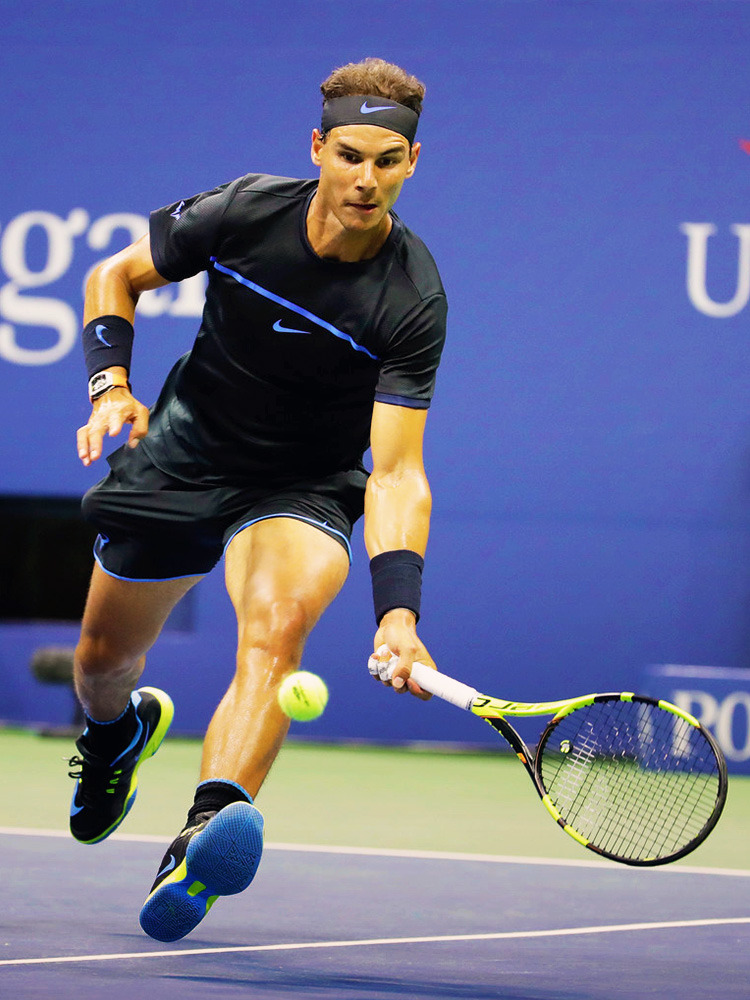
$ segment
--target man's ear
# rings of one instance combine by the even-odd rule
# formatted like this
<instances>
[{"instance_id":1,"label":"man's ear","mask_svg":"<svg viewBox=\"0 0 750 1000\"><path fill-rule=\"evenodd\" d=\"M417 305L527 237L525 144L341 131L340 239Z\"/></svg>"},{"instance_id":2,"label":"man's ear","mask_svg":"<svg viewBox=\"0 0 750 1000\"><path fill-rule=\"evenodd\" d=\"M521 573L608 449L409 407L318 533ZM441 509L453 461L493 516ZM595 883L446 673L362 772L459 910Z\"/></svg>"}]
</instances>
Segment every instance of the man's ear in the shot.
<instances>
[{"instance_id":1,"label":"man's ear","mask_svg":"<svg viewBox=\"0 0 750 1000\"><path fill-rule=\"evenodd\" d=\"M315 128L312 133L311 146L311 158L314 165L318 167L321 167L320 155L324 142L322 135L319 129Z\"/></svg>"},{"instance_id":2,"label":"man's ear","mask_svg":"<svg viewBox=\"0 0 750 1000\"><path fill-rule=\"evenodd\" d=\"M415 142L412 146L410 153L410 164L406 176L408 179L414 174L417 162L421 149L421 143Z\"/></svg>"}]
</instances>

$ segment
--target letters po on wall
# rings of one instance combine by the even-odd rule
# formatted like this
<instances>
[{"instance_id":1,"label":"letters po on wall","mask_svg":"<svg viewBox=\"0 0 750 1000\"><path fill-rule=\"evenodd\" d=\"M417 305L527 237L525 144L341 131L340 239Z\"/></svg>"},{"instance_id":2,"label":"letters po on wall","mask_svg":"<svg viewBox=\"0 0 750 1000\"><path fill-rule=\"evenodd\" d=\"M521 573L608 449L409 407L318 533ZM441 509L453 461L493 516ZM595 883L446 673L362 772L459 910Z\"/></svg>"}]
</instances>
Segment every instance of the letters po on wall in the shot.
<instances>
[{"instance_id":1,"label":"letters po on wall","mask_svg":"<svg viewBox=\"0 0 750 1000\"><path fill-rule=\"evenodd\" d=\"M90 251L103 251L103 259L139 238L147 231L148 221L144 216L132 213L112 213L93 220L84 208L74 208L65 217L46 211L27 211L15 217L0 229L0 264L3 282L0 286L0 359L19 365L51 365L63 359L77 344L81 327L82 292L89 274L99 261L90 262ZM202 274L178 284L144 293L137 304L141 316L199 317L202 311L205 282ZM81 292L60 287L56 297L53 293L68 277Z\"/></svg>"}]
</instances>

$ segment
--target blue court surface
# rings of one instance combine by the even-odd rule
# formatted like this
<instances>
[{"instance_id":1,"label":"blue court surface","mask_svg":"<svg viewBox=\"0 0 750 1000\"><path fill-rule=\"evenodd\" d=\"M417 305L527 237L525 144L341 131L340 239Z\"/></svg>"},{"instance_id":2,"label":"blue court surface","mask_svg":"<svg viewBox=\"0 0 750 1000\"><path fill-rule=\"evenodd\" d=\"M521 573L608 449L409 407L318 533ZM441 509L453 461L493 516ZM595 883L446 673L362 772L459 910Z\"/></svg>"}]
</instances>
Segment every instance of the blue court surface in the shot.
<instances>
[{"instance_id":1,"label":"blue court surface","mask_svg":"<svg viewBox=\"0 0 750 1000\"><path fill-rule=\"evenodd\" d=\"M0 997L115 1000L149 996L159 1000L234 997L375 1000L454 998L461 1000L602 1000L660 998L746 1000L750 995L750 872L675 866L644 871L584 859L576 862L268 844L256 882L242 895L220 899L192 936L168 946L147 938L138 927L138 913L166 843L161 838L119 835L100 845L87 848L62 835L8 830L0 832L3 895L0 970Z\"/></svg>"}]
</instances>

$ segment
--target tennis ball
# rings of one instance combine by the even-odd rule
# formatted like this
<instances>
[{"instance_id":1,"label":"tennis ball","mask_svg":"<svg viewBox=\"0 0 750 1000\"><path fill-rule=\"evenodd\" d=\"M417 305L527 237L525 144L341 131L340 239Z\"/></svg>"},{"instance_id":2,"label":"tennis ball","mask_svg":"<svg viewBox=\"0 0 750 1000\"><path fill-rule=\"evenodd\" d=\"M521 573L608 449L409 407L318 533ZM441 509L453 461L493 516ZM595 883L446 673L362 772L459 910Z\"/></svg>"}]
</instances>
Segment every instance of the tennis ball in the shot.
<instances>
[{"instance_id":1,"label":"tennis ball","mask_svg":"<svg viewBox=\"0 0 750 1000\"><path fill-rule=\"evenodd\" d=\"M279 706L286 715L296 721L310 721L319 717L325 709L328 699L328 690L324 681L317 675L307 671L296 671L285 678L279 687L277 698Z\"/></svg>"}]
</instances>

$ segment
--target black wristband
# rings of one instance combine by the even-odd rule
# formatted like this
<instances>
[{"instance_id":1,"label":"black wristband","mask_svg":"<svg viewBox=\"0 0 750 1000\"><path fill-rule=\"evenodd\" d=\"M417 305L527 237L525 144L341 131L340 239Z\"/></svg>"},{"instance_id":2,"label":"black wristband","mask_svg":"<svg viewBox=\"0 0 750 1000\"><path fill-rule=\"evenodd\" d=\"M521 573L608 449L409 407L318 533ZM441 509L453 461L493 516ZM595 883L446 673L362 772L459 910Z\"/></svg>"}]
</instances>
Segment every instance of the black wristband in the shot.
<instances>
[{"instance_id":1,"label":"black wristband","mask_svg":"<svg viewBox=\"0 0 750 1000\"><path fill-rule=\"evenodd\" d=\"M122 317L114 315L106 315L93 320L86 325L83 332L83 344L86 367L89 378L103 370L115 366L122 366L129 372L131 364L132 348L134 333L133 325Z\"/></svg>"},{"instance_id":2,"label":"black wristband","mask_svg":"<svg viewBox=\"0 0 750 1000\"><path fill-rule=\"evenodd\" d=\"M422 574L425 560L413 550L402 549L383 552L373 557L370 562L375 613L376 620L379 626L381 620L388 611L398 608L404 608L413 612L418 622L420 615Z\"/></svg>"}]
</instances>

